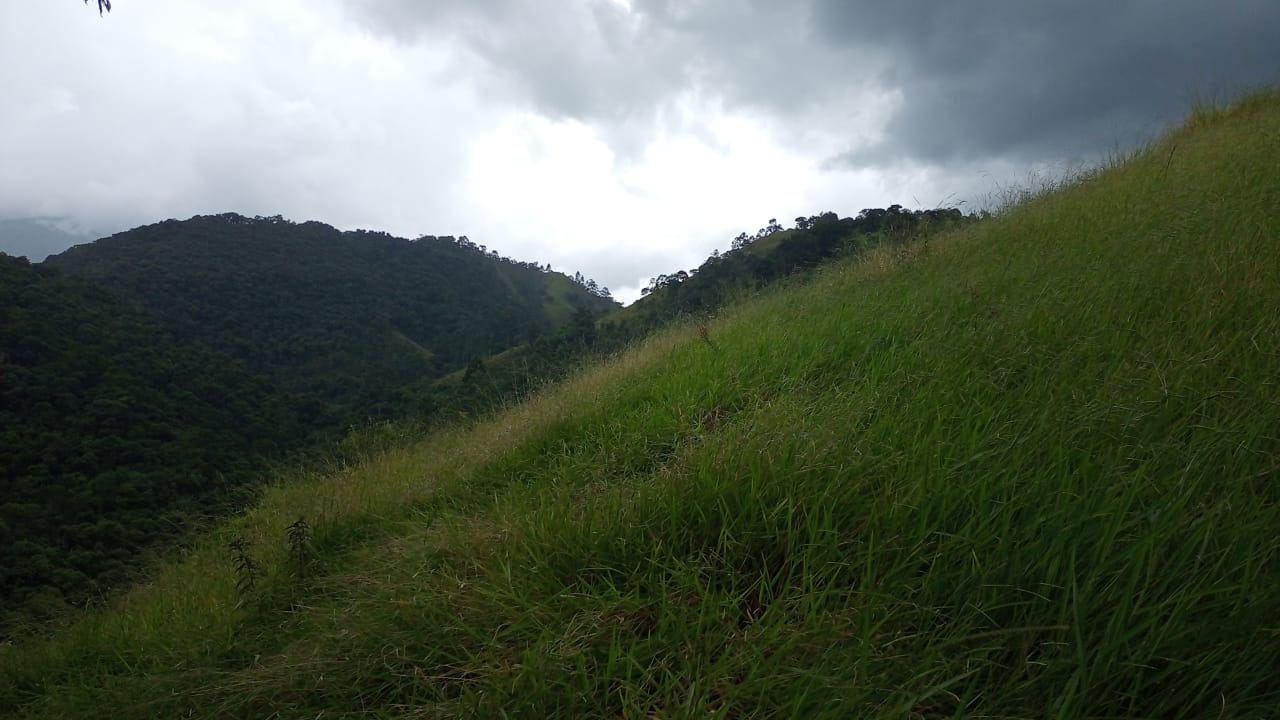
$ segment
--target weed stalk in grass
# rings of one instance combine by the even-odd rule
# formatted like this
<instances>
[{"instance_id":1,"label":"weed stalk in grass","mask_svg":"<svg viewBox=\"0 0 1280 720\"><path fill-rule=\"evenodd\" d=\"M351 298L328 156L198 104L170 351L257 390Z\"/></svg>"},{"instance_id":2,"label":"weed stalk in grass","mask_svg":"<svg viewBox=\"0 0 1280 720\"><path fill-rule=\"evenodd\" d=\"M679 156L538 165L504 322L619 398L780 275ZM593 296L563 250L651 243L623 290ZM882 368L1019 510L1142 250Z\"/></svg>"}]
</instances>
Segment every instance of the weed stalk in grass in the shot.
<instances>
[{"instance_id":1,"label":"weed stalk in grass","mask_svg":"<svg viewBox=\"0 0 1280 720\"><path fill-rule=\"evenodd\" d=\"M257 561L250 554L244 537L238 536L228 542L228 548L231 553L236 579L236 589L242 596L246 596L254 590L260 571Z\"/></svg>"},{"instance_id":2,"label":"weed stalk in grass","mask_svg":"<svg viewBox=\"0 0 1280 720\"><path fill-rule=\"evenodd\" d=\"M300 517L286 528L286 536L289 548L289 556L293 570L297 578L305 579L311 562L313 558L312 541L312 529L305 519Z\"/></svg>"}]
</instances>

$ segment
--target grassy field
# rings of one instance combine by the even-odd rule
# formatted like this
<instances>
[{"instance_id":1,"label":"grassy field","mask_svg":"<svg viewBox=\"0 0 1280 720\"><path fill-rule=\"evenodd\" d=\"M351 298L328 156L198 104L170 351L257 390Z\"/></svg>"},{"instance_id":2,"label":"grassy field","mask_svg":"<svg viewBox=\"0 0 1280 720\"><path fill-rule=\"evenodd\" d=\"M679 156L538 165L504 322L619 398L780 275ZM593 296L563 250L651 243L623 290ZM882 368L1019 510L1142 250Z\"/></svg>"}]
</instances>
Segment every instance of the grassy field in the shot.
<instances>
[{"instance_id":1,"label":"grassy field","mask_svg":"<svg viewBox=\"0 0 1280 720\"><path fill-rule=\"evenodd\" d=\"M1280 92L1194 113L1184 127L1130 159L1033 197L983 223L924 244L887 247L721 313L703 339L693 327L675 327L491 420L317 476L281 481L254 510L209 538L153 582L45 643L0 649L0 713L25 718L583 717L1078 718L1276 717L1280 695ZM235 537L256 570L249 574L227 546Z\"/></svg>"}]
</instances>

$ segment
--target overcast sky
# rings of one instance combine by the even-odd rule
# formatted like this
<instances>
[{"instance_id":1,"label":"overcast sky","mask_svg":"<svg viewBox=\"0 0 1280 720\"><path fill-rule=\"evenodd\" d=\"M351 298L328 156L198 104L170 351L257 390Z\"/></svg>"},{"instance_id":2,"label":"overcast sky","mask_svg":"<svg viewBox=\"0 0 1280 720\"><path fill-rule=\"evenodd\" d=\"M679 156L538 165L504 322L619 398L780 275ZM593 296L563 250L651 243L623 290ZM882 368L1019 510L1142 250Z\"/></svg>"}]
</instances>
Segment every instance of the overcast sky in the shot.
<instances>
[{"instance_id":1,"label":"overcast sky","mask_svg":"<svg viewBox=\"0 0 1280 720\"><path fill-rule=\"evenodd\" d=\"M1280 80L1280 3L1273 0L971 0L966 2L815 0L117 0L106 18L77 0L0 0L0 250L40 258L69 244L159 220L230 211L386 231L405 237L461 233L506 255L592 276L627 301L655 274L693 267L739 232L831 209L843 215L884 205L983 207L1009 188L1088 163L1156 136L1198 102Z\"/></svg>"}]
</instances>

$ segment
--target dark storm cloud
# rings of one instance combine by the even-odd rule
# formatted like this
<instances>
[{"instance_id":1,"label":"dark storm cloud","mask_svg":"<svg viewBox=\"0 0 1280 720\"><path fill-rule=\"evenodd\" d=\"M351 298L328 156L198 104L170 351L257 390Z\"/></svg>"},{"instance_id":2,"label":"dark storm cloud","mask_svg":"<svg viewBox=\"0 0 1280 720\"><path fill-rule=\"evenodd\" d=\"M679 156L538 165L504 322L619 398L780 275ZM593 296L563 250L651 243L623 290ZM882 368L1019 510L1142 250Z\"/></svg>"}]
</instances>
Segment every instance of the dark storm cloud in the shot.
<instances>
[{"instance_id":1,"label":"dark storm cloud","mask_svg":"<svg viewBox=\"0 0 1280 720\"><path fill-rule=\"evenodd\" d=\"M683 82L683 70L675 53L645 52L646 63L630 62L642 45L655 50L672 41L658 29L635 26L621 9L604 1L587 5L568 3L549 8L546 4L515 0L420 2L413 0L351 0L358 14L375 29L405 41L442 42L459 41L464 51L484 60L490 75L471 79L489 83L488 91L504 101L520 96L550 116L583 119L622 116L636 104L645 104L662 93L664 86ZM466 73L475 70L464 65Z\"/></svg>"},{"instance_id":2,"label":"dark storm cloud","mask_svg":"<svg viewBox=\"0 0 1280 720\"><path fill-rule=\"evenodd\" d=\"M555 3L554 7L540 0L417 3L410 0L348 0L361 18L376 30L407 41L433 42L453 38L484 61L503 83L501 95L523 94L539 111L553 117L569 117L584 121L620 122L652 114L664 100L688 91L721 98L735 105L759 106L774 111L811 105L832 91L827 73L833 56L847 58L851 49L811 43L811 19L808 6L764 0L737 2L637 0L626 7L610 0ZM858 77L844 77L842 84L859 85Z\"/></svg>"},{"instance_id":3,"label":"dark storm cloud","mask_svg":"<svg viewBox=\"0 0 1280 720\"><path fill-rule=\"evenodd\" d=\"M901 103L878 144L854 135L836 164L875 166L907 159L942 166L991 158L1027 163L1096 155L1146 139L1183 115L1194 101L1226 99L1251 86L1280 80L1280 3L1269 0L1187 0L1079 1L975 0L971 2L814 0L779 3L760 0L636 0L626 8L608 0L548 4L532 0L420 3L405 0L352 0L377 27L406 37L454 33L542 112L593 122L615 122L650 111L665 98L692 89L736 107L763 109L787 123L827 124L834 128L847 121L837 104L870 88L895 93Z\"/></svg>"},{"instance_id":4,"label":"dark storm cloud","mask_svg":"<svg viewBox=\"0 0 1280 720\"><path fill-rule=\"evenodd\" d=\"M1001 157L1025 160L1055 159L1099 153L1155 133L1184 114L1195 100L1224 100L1247 88L1280 79L1280 4L1269 0L1208 3L1195 0L1028 2L1021 0L978 0L962 3L938 3L916 0L888 3L815 0L815 26L823 42L836 46L876 47L893 61L881 81L902 90L904 103L889 128L885 145L847 157L852 163L872 162L900 153L937 164L965 158Z\"/></svg>"}]
</instances>

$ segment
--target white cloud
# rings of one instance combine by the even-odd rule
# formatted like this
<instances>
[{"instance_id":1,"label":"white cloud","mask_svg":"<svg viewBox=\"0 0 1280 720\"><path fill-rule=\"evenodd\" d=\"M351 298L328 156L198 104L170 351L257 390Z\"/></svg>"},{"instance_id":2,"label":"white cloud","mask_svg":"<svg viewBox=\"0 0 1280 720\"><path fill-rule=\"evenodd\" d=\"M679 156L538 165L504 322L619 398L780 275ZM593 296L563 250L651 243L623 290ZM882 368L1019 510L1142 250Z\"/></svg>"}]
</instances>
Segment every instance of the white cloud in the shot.
<instances>
[{"instance_id":1,"label":"white cloud","mask_svg":"<svg viewBox=\"0 0 1280 720\"><path fill-rule=\"evenodd\" d=\"M8 84L0 124L0 152L12 159L0 181L0 215L80 215L103 227L220 210L316 217L342 225L397 226L404 231L421 220L399 208L432 208L441 213L452 206L449 180L463 163L457 140L483 113L465 85L447 81L448 53L425 46L392 48L388 42L340 24L336 11L279 0L272 2L173 5L138 2L86 30L83 18L42 8L46 30L69 23L75 38L54 52L24 37L3 38L16 57L4 59L20 81Z\"/></svg>"},{"instance_id":2,"label":"white cloud","mask_svg":"<svg viewBox=\"0 0 1280 720\"><path fill-rule=\"evenodd\" d=\"M652 275L697 266L715 247L726 249L731 238L742 230L754 231L772 217L789 218L823 209L811 205L815 197L831 199L851 190L873 205L884 196L874 175L868 172L822 172L815 160L780 143L768 118L726 111L718 102L690 93L671 100L657 116L642 149L634 154L618 155L595 127L576 120L553 120L532 112L511 115L488 132L472 137L466 197L491 244L509 255L529 253L562 269L581 269L612 288L620 299L632 300Z\"/></svg>"}]
</instances>

